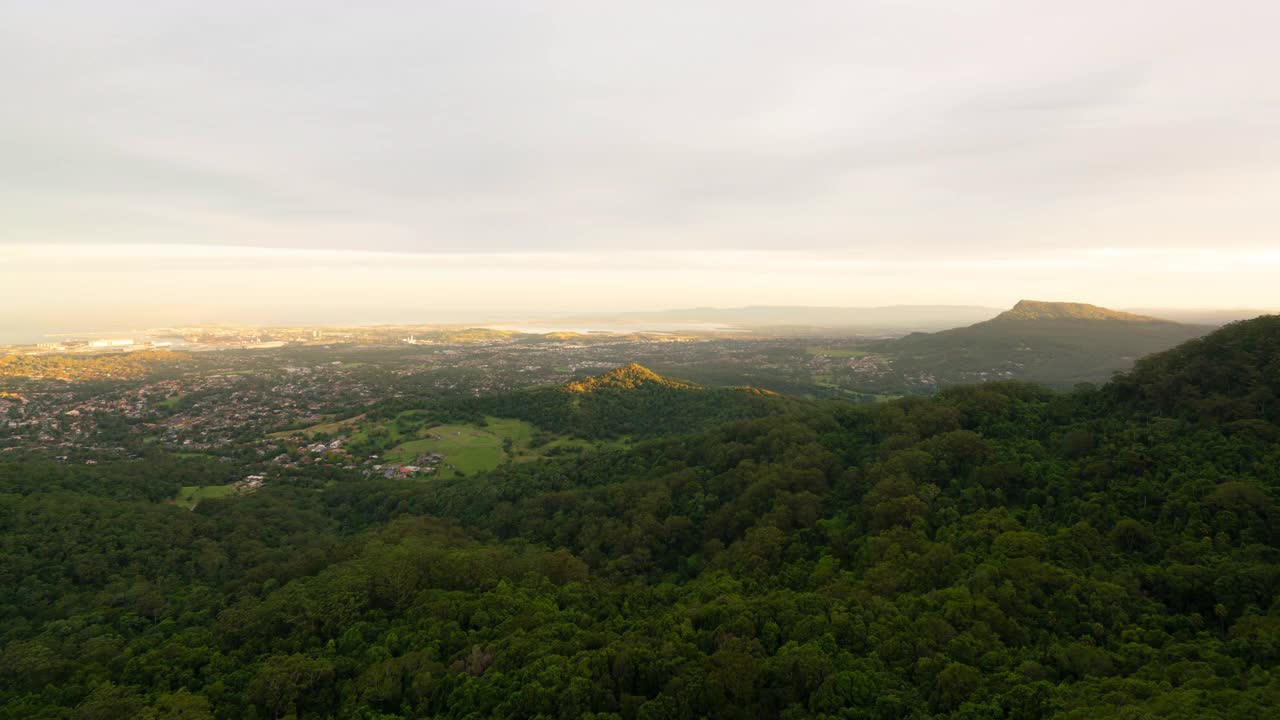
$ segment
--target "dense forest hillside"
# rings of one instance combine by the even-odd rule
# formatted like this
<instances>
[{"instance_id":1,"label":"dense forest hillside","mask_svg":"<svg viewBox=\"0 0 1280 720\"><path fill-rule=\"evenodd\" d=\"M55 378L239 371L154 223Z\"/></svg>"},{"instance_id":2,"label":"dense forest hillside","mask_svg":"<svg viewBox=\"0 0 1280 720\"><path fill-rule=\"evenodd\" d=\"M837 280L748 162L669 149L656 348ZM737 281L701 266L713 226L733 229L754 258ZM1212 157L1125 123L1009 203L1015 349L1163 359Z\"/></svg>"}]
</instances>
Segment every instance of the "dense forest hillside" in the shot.
<instances>
[{"instance_id":1,"label":"dense forest hillside","mask_svg":"<svg viewBox=\"0 0 1280 720\"><path fill-rule=\"evenodd\" d=\"M944 385L996 379L1031 380L1064 389L1081 382L1106 382L1114 372L1129 369L1137 358L1172 347L1211 331L1209 327L1183 324L1077 303L1062 303L1025 300L989 321L935 333L916 333L873 346L890 357L897 373L908 375L926 373Z\"/></svg>"},{"instance_id":2,"label":"dense forest hillside","mask_svg":"<svg viewBox=\"0 0 1280 720\"><path fill-rule=\"evenodd\" d=\"M0 718L358 718L366 720L421 718L832 718L867 720L1210 719L1271 718L1280 704L1280 427L1276 423L1280 318L1244 322L1150 359L1104 388L1062 393L1016 382L968 386L882 404L806 403L620 449L500 467L479 477L414 481L280 482L247 496L201 502L193 512L157 500L180 486L217 481L222 463L161 458L84 468L33 456L0 461ZM510 402L541 422L572 422L567 406L611 420L625 411L590 409L597 396L662 424L661 402L673 393L713 393L628 368L595 381L523 394Z\"/></svg>"},{"instance_id":3,"label":"dense forest hillside","mask_svg":"<svg viewBox=\"0 0 1280 720\"><path fill-rule=\"evenodd\" d=\"M1268 315L1252 320L1233 323L1206 337L1189 342L1171 351L1141 359L1133 371L1112 384L1111 393L1146 411L1195 419L1225 421L1264 420L1280 425L1280 315ZM1255 423L1241 426L1262 427Z\"/></svg>"},{"instance_id":4,"label":"dense forest hillside","mask_svg":"<svg viewBox=\"0 0 1280 720\"><path fill-rule=\"evenodd\" d=\"M633 363L600 375L558 386L540 387L513 393L458 401L451 404L456 414L488 415L526 420L547 431L594 439L622 437L648 438L689 432L725 421L765 416L785 411L795 406L796 401L768 391L751 388L706 387L663 377L638 364Z\"/></svg>"}]
</instances>

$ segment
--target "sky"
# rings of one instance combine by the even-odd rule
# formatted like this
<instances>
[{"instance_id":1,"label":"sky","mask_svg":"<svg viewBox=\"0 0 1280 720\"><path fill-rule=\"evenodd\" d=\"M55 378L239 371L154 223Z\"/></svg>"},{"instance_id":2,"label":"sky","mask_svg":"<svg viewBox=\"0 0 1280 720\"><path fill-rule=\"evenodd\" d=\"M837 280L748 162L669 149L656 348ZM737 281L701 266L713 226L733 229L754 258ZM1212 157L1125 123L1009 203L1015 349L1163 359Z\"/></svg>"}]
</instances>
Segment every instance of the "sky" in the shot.
<instances>
[{"instance_id":1,"label":"sky","mask_svg":"<svg viewBox=\"0 0 1280 720\"><path fill-rule=\"evenodd\" d=\"M191 321L424 322L466 316L762 304L820 305L969 304L1005 307L1024 297L1128 307L1280 307L1280 42L1280 4L1270 0L1040 0L616 3L537 1L120 3L0 0L0 330L5 325Z\"/></svg>"}]
</instances>

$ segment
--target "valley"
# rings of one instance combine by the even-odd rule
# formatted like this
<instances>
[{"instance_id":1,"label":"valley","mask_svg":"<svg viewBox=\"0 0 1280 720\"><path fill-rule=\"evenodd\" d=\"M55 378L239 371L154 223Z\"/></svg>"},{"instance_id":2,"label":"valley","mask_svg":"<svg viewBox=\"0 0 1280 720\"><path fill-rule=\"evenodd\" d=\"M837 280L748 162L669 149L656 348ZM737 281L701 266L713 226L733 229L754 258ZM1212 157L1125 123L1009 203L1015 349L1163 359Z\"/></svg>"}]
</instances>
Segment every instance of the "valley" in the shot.
<instances>
[{"instance_id":1,"label":"valley","mask_svg":"<svg viewBox=\"0 0 1280 720\"><path fill-rule=\"evenodd\" d=\"M0 720L1280 720L1280 257L1276 195L1280 2L947 2L689 3L491 2L0 2L0 497Z\"/></svg>"},{"instance_id":2,"label":"valley","mask_svg":"<svg viewBox=\"0 0 1280 720\"><path fill-rule=\"evenodd\" d=\"M1264 717L1280 693L1280 535L1280 404L1280 316L1237 323L1139 360L1112 381L1062 390L1006 379L970 384L940 382L1016 341L1031 368L1110 368L1129 347L1202 332L1182 326L1133 333L1132 318L999 317L986 325L869 344L837 338L580 342L465 342L426 349L340 346L221 352L176 360L133 355L122 378L20 377L3 396L0 469L0 718L144 717L269 718L553 717L1094 718L1149 716L1196 718ZM944 342L952 344L914 386L869 380ZM630 353L678 370L674 377L633 360L607 364ZM1058 341L1042 344L1032 326L1046 321Z\"/></svg>"}]
</instances>

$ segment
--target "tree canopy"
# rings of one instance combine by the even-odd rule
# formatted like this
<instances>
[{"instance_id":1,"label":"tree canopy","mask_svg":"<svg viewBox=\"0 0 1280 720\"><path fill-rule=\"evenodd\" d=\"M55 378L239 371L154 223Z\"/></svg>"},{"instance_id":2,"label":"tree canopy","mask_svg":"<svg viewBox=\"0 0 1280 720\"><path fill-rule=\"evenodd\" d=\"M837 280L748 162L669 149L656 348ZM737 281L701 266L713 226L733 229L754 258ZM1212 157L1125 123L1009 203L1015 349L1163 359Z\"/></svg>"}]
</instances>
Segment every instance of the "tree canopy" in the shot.
<instances>
[{"instance_id":1,"label":"tree canopy","mask_svg":"<svg viewBox=\"0 0 1280 720\"><path fill-rule=\"evenodd\" d=\"M1280 431L1275 414L1280 362L1280 319L1262 317L1144 361L1110 385L1062 393L1020 383L979 384L877 405L790 403L731 419L714 403L695 428L659 414L666 393L712 391L668 386L631 371L626 383L506 400L549 425L564 421L564 399L603 396L620 405L589 412L609 422L635 412L649 439L632 447L500 467L479 477L419 481L341 480L316 489L280 483L248 496L202 502L192 512L161 501L168 489L220 473L220 463L155 458L88 469L34 457L0 464L0 718L664 718L1033 719L1274 717L1280 700ZM650 392L631 406L613 393Z\"/></svg>"}]
</instances>

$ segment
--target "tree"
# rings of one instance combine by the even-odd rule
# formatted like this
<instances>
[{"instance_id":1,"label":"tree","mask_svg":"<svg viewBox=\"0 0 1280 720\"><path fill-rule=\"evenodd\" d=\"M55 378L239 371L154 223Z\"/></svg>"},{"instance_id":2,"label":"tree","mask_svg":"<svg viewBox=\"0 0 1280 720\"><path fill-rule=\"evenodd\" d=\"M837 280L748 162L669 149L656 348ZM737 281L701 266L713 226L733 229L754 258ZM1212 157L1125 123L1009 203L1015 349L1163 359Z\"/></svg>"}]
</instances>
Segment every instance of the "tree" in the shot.
<instances>
[{"instance_id":1,"label":"tree","mask_svg":"<svg viewBox=\"0 0 1280 720\"><path fill-rule=\"evenodd\" d=\"M252 702L267 709L272 716L278 718L287 713L295 713L301 705L305 706L307 694L328 683L333 678L333 666L328 661L299 654L285 656L275 655L264 660L248 688L248 694Z\"/></svg>"}]
</instances>

